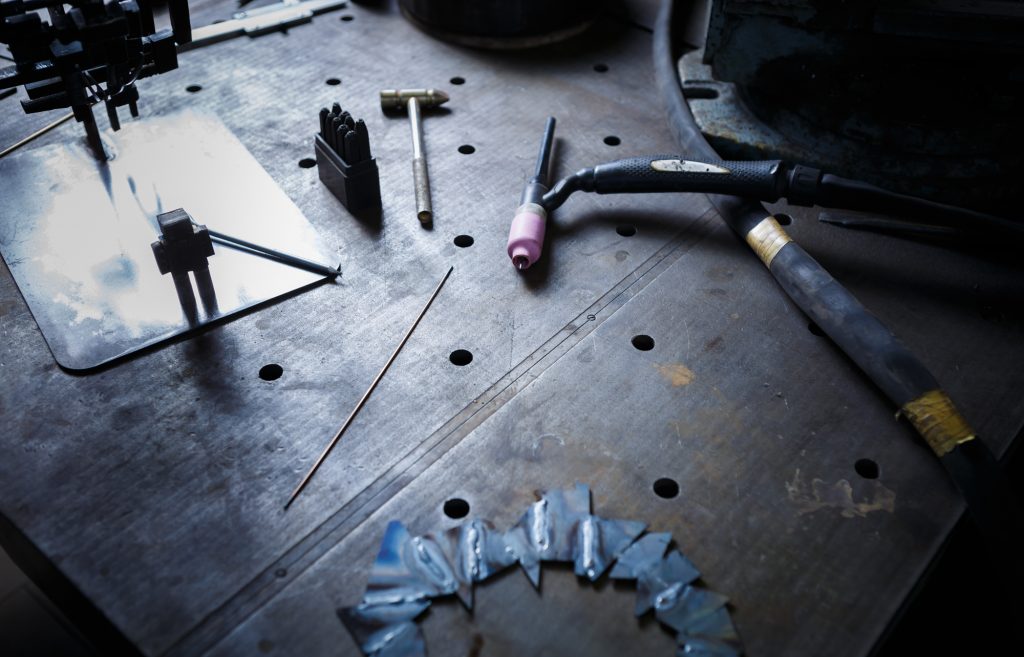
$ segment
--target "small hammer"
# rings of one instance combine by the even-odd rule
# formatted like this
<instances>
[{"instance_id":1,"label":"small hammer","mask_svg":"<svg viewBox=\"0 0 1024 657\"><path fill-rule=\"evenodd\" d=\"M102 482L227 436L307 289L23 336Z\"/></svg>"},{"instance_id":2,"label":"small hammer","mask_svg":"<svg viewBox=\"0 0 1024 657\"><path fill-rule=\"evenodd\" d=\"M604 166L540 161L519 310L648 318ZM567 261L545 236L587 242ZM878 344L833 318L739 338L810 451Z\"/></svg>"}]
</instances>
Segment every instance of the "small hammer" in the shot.
<instances>
[{"instance_id":1,"label":"small hammer","mask_svg":"<svg viewBox=\"0 0 1024 657\"><path fill-rule=\"evenodd\" d=\"M414 182L418 220L425 225L430 225L432 218L432 209L430 197L429 179L424 151L422 132L421 107L429 108L438 106L448 101L450 97L444 92L432 89L408 89L406 90L381 90L380 95L382 110L407 108L411 126L413 146L413 164Z\"/></svg>"}]
</instances>

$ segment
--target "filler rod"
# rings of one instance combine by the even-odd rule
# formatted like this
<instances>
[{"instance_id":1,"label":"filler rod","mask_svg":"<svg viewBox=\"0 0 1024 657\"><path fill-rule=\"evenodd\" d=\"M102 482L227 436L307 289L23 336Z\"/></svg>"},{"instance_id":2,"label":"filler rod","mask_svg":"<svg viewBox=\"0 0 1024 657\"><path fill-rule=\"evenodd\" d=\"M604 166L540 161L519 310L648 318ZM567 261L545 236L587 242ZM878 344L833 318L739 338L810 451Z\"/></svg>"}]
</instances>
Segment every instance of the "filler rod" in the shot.
<instances>
[{"instance_id":1,"label":"filler rod","mask_svg":"<svg viewBox=\"0 0 1024 657\"><path fill-rule=\"evenodd\" d=\"M307 484L351 423L402 349L453 271L451 266L439 283L414 321L405 334L396 348L345 421L288 499L284 508L288 509Z\"/></svg>"}]
</instances>

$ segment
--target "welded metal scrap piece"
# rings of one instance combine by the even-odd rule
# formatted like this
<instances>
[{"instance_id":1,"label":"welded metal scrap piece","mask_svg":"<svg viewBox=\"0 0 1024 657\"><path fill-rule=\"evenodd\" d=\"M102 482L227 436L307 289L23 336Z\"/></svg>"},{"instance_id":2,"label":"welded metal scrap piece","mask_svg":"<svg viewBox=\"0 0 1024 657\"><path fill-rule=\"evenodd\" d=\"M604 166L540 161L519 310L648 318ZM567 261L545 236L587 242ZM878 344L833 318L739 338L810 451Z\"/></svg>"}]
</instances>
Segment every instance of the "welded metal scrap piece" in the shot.
<instances>
[{"instance_id":1,"label":"welded metal scrap piece","mask_svg":"<svg viewBox=\"0 0 1024 657\"><path fill-rule=\"evenodd\" d=\"M676 657L738 657L743 653L726 645L718 642L702 639L689 640L685 644L678 646Z\"/></svg>"},{"instance_id":2,"label":"welded metal scrap piece","mask_svg":"<svg viewBox=\"0 0 1024 657\"><path fill-rule=\"evenodd\" d=\"M458 586L455 592L467 610L473 608L473 584L486 579L516 562L516 554L507 544L503 533L497 531L489 521L475 519L463 525L449 529L436 538L448 561L452 566Z\"/></svg>"},{"instance_id":3,"label":"welded metal scrap piece","mask_svg":"<svg viewBox=\"0 0 1024 657\"><path fill-rule=\"evenodd\" d=\"M363 603L355 607L338 609L339 616L357 642L365 655L375 657L414 657L425 654L425 642L420 627L412 621L430 605L430 598L453 592L458 585L454 574L440 546L428 537L412 537L402 523L393 520L388 526L370 576Z\"/></svg>"},{"instance_id":4,"label":"welded metal scrap piece","mask_svg":"<svg viewBox=\"0 0 1024 657\"><path fill-rule=\"evenodd\" d=\"M425 654L425 646L419 626L411 622L430 606L429 599L415 602L399 602L392 604L380 604L376 605L364 603L356 606L338 609L338 616L356 641L364 655L378 657L385 655L407 655L411 656Z\"/></svg>"},{"instance_id":5,"label":"welded metal scrap piece","mask_svg":"<svg viewBox=\"0 0 1024 657\"><path fill-rule=\"evenodd\" d=\"M426 643L420 627L414 623L408 622L400 625L396 631L391 635L390 640L377 653L372 653L372 657L426 657Z\"/></svg>"},{"instance_id":6,"label":"welded metal scrap piece","mask_svg":"<svg viewBox=\"0 0 1024 657\"><path fill-rule=\"evenodd\" d=\"M635 612L639 616L653 609L658 620L677 632L677 657L740 657L743 647L730 617L725 596L691 584L701 576L697 568L676 549L667 550L673 538L667 532L643 535L646 525L638 521L605 519L591 514L590 489L582 483L571 489L538 492L539 499L508 532L500 533L487 521L476 519L446 531L413 537L401 522L389 522L362 604L338 610L338 615L367 657L424 657L425 640L414 620L428 608L431 598L455 593L468 609L473 609L473 586L518 561L538 589L541 561L573 562L576 575L595 581L613 565L610 576L615 579L636 579L638 588Z\"/></svg>"},{"instance_id":7,"label":"welded metal scrap piece","mask_svg":"<svg viewBox=\"0 0 1024 657\"><path fill-rule=\"evenodd\" d=\"M388 525L379 553L371 571L364 602L372 605L391 604L420 600L454 592L458 585L455 575L440 546L429 537L412 537L401 522L393 521Z\"/></svg>"},{"instance_id":8,"label":"welded metal scrap piece","mask_svg":"<svg viewBox=\"0 0 1024 657\"><path fill-rule=\"evenodd\" d=\"M727 608L723 607L703 619L691 624L685 634L679 634L677 638L679 645L677 652L677 657L738 657L742 652L742 647L739 636L731 620Z\"/></svg>"},{"instance_id":9,"label":"welded metal scrap piece","mask_svg":"<svg viewBox=\"0 0 1024 657\"><path fill-rule=\"evenodd\" d=\"M590 491L588 485L577 483L573 489L538 492L540 500L531 505L519 521L505 536L507 544L513 551L534 587L540 589L540 561L575 561L574 547L578 523L590 514Z\"/></svg>"},{"instance_id":10,"label":"welded metal scrap piece","mask_svg":"<svg viewBox=\"0 0 1024 657\"><path fill-rule=\"evenodd\" d=\"M629 547L646 528L646 523L628 520L608 520L589 514L578 522L577 529L574 566L576 576L585 576L592 581L596 581L619 555Z\"/></svg>"},{"instance_id":11,"label":"welded metal scrap piece","mask_svg":"<svg viewBox=\"0 0 1024 657\"><path fill-rule=\"evenodd\" d=\"M655 598L655 613L659 621L682 634L687 634L691 626L705 619L715 612L724 607L728 600L727 596L705 589L687 585L680 589L678 585L674 585Z\"/></svg>"},{"instance_id":12,"label":"welded metal scrap piece","mask_svg":"<svg viewBox=\"0 0 1024 657\"><path fill-rule=\"evenodd\" d=\"M636 579L643 573L660 563L672 538L669 532L646 534L627 548L617 559L615 564L609 575L613 579Z\"/></svg>"},{"instance_id":13,"label":"welded metal scrap piece","mask_svg":"<svg viewBox=\"0 0 1024 657\"><path fill-rule=\"evenodd\" d=\"M690 561L676 550L672 550L651 567L640 572L637 578L637 596L635 613L638 617L653 607L657 610L659 602L665 604L676 599L690 583L696 580L701 575Z\"/></svg>"}]
</instances>

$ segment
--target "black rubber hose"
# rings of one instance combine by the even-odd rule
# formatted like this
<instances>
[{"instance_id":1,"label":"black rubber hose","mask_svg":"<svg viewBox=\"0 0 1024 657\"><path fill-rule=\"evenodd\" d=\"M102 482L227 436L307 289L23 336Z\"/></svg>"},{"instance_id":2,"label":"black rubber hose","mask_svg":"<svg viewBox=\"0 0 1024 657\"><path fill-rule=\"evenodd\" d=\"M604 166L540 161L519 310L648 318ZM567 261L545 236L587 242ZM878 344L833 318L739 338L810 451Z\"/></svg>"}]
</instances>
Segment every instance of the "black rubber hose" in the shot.
<instances>
[{"instance_id":1,"label":"black rubber hose","mask_svg":"<svg viewBox=\"0 0 1024 657\"><path fill-rule=\"evenodd\" d=\"M831 277L825 269L794 243L779 252L769 269L797 305L819 325L868 375L899 407L936 386L936 381L902 343L850 293ZM681 90L671 43L674 2L666 0L662 2L654 32L655 78L668 109L670 127L682 147L684 156L711 160L720 159L704 138L696 124ZM758 202L730 196L707 195L727 224L742 240L771 213ZM893 369L892 363L902 364Z\"/></svg>"},{"instance_id":2,"label":"black rubber hose","mask_svg":"<svg viewBox=\"0 0 1024 657\"><path fill-rule=\"evenodd\" d=\"M759 203L730 196L708 195L711 202L734 232L751 245L792 300L824 331L907 416L936 453L962 495L987 544L988 549L1012 587L1024 584L1024 526L1018 506L994 456L980 439L975 438L927 368L890 331L816 261L794 242L773 222L765 222L771 213ZM699 160L721 159L704 138L682 93L672 41L675 2L662 0L653 35L654 72L657 84L666 105L670 126L686 156Z\"/></svg>"},{"instance_id":3,"label":"black rubber hose","mask_svg":"<svg viewBox=\"0 0 1024 657\"><path fill-rule=\"evenodd\" d=\"M896 215L902 218L921 220L927 225L936 225L956 228L968 234L997 239L1006 239L1020 242L1024 237L1024 224L997 217L894 192L866 183L826 173L821 178L817 203L823 206Z\"/></svg>"}]
</instances>

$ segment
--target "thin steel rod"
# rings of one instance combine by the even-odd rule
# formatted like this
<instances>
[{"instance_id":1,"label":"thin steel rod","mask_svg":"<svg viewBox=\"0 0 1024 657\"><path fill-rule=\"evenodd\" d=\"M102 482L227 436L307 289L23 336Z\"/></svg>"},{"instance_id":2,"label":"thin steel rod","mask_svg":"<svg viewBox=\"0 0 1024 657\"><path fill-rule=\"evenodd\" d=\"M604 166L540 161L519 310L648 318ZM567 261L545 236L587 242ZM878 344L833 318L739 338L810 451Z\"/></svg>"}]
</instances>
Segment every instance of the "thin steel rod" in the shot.
<instances>
[{"instance_id":1,"label":"thin steel rod","mask_svg":"<svg viewBox=\"0 0 1024 657\"><path fill-rule=\"evenodd\" d=\"M409 328L396 348L340 428L304 477L285 504L284 508L288 509L292 503L306 486L327 456L349 426L398 355L448 279L454 268L450 267L438 284L415 320Z\"/></svg>"},{"instance_id":2,"label":"thin steel rod","mask_svg":"<svg viewBox=\"0 0 1024 657\"><path fill-rule=\"evenodd\" d=\"M74 117L73 112L68 114L42 128L31 134L0 152L0 159L5 156L57 127L67 121Z\"/></svg>"},{"instance_id":3,"label":"thin steel rod","mask_svg":"<svg viewBox=\"0 0 1024 657\"><path fill-rule=\"evenodd\" d=\"M241 247L258 255L293 266L334 278L340 275L340 269L309 261L302 258L243 240L208 228L208 233L213 241L232 247Z\"/></svg>"}]
</instances>

